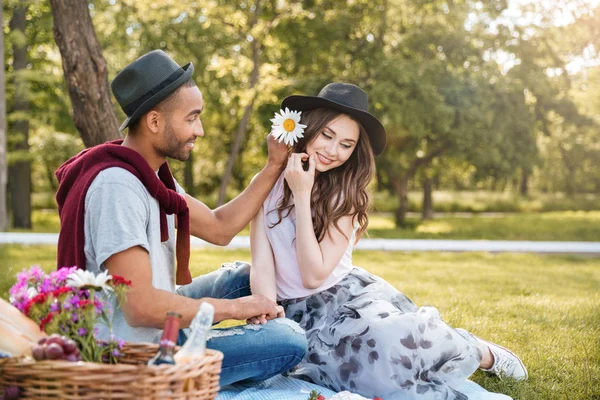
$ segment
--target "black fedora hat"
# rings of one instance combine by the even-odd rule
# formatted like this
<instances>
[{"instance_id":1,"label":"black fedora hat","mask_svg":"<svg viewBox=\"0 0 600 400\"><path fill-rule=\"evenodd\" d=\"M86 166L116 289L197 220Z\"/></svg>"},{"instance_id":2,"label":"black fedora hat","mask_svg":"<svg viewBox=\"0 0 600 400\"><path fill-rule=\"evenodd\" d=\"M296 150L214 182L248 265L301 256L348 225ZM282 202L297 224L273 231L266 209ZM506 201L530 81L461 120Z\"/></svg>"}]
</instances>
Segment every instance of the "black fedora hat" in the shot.
<instances>
[{"instance_id":1,"label":"black fedora hat","mask_svg":"<svg viewBox=\"0 0 600 400\"><path fill-rule=\"evenodd\" d=\"M308 96L294 95L286 97L282 102L281 109L285 109L287 107L292 110L302 111L306 111L317 108L333 108L349 115L363 125L369 137L371 146L375 155L381 154L386 146L386 133L382 124L378 119L368 112L368 97L366 93L356 85L346 83L336 82L327 85L321 90L317 96Z\"/></svg>"},{"instance_id":2,"label":"black fedora hat","mask_svg":"<svg viewBox=\"0 0 600 400\"><path fill-rule=\"evenodd\" d=\"M111 84L113 94L128 118L121 125L120 130L124 129L173 93L182 85L191 78L194 70L193 64L189 63L181 67L162 50L153 50L134 61L117 74Z\"/></svg>"}]
</instances>

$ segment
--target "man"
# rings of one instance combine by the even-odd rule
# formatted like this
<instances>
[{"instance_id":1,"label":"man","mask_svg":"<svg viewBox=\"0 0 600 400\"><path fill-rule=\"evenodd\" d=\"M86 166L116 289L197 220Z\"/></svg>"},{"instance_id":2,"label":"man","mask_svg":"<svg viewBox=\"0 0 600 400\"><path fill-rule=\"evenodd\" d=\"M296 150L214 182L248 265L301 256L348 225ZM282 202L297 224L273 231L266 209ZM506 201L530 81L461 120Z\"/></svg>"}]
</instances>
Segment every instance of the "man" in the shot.
<instances>
[{"instance_id":1,"label":"man","mask_svg":"<svg viewBox=\"0 0 600 400\"><path fill-rule=\"evenodd\" d=\"M152 51L125 67L113 80L111 87L116 99L128 117L120 128L129 130L125 140L107 143L84 151L66 162L57 172L60 184L57 194L61 226L58 249L58 267L76 265L96 273L106 270L132 281L126 303L114 311L113 331L116 336L132 342L157 342L168 310L182 314L182 326L187 328L203 300L215 307L215 322L230 319L244 320L263 315L270 320L284 316L281 307L261 295L250 295L248 264L231 265L192 281L188 266L190 234L215 244L225 245L245 227L258 210L288 161L286 148L268 138L268 162L244 192L227 204L214 210L185 193L172 177L165 159L187 160L198 138L204 135L200 115L204 108L202 94L191 79L194 66L190 63L181 67L162 51ZM301 360L306 349L305 337L295 323L282 317L255 329L232 328L219 331L206 346L224 352L220 385L249 379L264 379L292 368ZM105 328L100 336L108 336ZM176 275L173 267L177 258Z\"/></svg>"}]
</instances>

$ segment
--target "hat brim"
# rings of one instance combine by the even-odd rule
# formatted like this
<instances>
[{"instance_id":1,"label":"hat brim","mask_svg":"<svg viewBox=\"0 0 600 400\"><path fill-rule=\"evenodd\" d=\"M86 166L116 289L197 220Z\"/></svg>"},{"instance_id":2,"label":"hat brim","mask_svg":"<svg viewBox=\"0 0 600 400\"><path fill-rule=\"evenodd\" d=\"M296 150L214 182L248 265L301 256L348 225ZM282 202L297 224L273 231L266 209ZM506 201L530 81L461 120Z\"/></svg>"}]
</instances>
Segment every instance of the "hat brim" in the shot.
<instances>
[{"instance_id":1,"label":"hat brim","mask_svg":"<svg viewBox=\"0 0 600 400\"><path fill-rule=\"evenodd\" d=\"M285 98L281 105L281 109L287 108L298 111L306 111L318 108L330 108L338 110L349 115L360 123L366 129L373 152L375 156L380 155L384 150L386 146L386 134L385 129L380 121L370 113L351 107L317 96L311 96L293 95Z\"/></svg>"},{"instance_id":2,"label":"hat brim","mask_svg":"<svg viewBox=\"0 0 600 400\"><path fill-rule=\"evenodd\" d=\"M182 85L190 79L194 71L194 67L191 62L181 67L184 71L182 75L170 84L156 93L137 108L132 115L127 118L119 128L121 132L131 124L136 121L143 115L165 99L174 92Z\"/></svg>"}]
</instances>

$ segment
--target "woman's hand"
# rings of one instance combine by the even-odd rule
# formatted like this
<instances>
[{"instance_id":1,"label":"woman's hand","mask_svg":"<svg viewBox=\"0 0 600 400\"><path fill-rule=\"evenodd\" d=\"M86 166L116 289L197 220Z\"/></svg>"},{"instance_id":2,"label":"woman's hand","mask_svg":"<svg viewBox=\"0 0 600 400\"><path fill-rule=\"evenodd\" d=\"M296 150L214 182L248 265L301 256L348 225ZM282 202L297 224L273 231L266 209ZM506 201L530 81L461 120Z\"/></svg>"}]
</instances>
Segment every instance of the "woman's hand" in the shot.
<instances>
[{"instance_id":1,"label":"woman's hand","mask_svg":"<svg viewBox=\"0 0 600 400\"><path fill-rule=\"evenodd\" d=\"M315 171L315 161L314 156L309 156L305 153L292 153L289 158L287 166L284 173L284 176L295 198L306 195L309 199L311 194L314 183ZM309 168L305 172L302 166L302 161L306 161L307 159L309 163Z\"/></svg>"}]
</instances>

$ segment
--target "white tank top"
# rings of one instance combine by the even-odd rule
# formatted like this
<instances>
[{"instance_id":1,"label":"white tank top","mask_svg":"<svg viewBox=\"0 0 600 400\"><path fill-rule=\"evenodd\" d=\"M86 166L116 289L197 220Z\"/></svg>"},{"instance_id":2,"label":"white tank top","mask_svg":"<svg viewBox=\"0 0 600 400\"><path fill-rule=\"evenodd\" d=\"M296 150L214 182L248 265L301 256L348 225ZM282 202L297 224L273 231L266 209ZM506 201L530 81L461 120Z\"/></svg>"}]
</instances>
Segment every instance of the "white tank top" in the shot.
<instances>
[{"instance_id":1,"label":"white tank top","mask_svg":"<svg viewBox=\"0 0 600 400\"><path fill-rule=\"evenodd\" d=\"M296 253L296 216L294 207L286 217L284 212L282 221L274 227L270 228L279 218L276 210L279 202L283 195L284 177L282 173L264 203L264 217L266 234L271 246L274 256L276 275L277 296L278 300L302 298L327 289L333 286L343 279L353 269L352 254L356 231L356 226L353 231L347 248L340 262L321 286L315 289L308 289L303 286Z\"/></svg>"}]
</instances>

